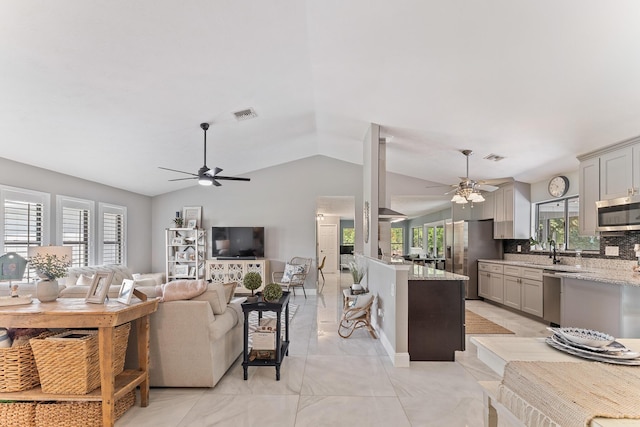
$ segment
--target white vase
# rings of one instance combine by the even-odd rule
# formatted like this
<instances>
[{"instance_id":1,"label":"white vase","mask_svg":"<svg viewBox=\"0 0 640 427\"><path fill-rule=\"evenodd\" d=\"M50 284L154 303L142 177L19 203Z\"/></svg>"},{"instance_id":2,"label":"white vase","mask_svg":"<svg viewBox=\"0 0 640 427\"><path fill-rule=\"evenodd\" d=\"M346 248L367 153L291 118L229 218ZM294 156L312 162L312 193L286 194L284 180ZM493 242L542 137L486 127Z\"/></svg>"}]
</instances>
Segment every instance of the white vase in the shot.
<instances>
[{"instance_id":1,"label":"white vase","mask_svg":"<svg viewBox=\"0 0 640 427\"><path fill-rule=\"evenodd\" d=\"M57 280L42 279L37 282L36 289L36 297L42 302L46 302L55 301L58 296L59 288Z\"/></svg>"}]
</instances>

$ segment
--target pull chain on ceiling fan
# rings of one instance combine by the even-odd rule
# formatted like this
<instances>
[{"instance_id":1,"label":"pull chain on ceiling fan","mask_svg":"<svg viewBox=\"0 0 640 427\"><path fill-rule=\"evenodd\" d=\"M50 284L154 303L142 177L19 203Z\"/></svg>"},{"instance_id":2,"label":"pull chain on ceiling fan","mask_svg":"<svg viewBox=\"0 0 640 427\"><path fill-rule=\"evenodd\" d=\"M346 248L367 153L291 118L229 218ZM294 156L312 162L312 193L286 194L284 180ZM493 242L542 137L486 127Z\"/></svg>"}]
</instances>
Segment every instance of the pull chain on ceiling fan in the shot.
<instances>
[{"instance_id":1,"label":"pull chain on ceiling fan","mask_svg":"<svg viewBox=\"0 0 640 427\"><path fill-rule=\"evenodd\" d=\"M169 181L177 181L193 179L197 179L199 184L205 186L215 185L216 186L221 186L218 180L247 181L251 180L248 178L234 177L217 175L224 170L216 166L213 171L206 165L207 159L206 151L207 145L206 137L209 127L209 123L201 123L200 126L204 132L204 155L203 166L199 169L197 174L163 167L158 167L161 169L191 175L191 177L185 178L170 179Z\"/></svg>"}]
</instances>

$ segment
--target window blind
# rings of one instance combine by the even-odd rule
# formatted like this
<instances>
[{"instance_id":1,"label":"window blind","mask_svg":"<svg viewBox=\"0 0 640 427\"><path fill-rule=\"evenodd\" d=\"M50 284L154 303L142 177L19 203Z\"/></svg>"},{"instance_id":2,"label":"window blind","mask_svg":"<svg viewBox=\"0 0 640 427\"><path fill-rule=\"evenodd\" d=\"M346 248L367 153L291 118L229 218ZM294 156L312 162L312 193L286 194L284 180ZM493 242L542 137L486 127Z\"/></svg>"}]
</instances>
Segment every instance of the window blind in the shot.
<instances>
[{"instance_id":1,"label":"window blind","mask_svg":"<svg viewBox=\"0 0 640 427\"><path fill-rule=\"evenodd\" d=\"M90 211L85 209L62 207L62 236L63 246L72 246L72 266L76 267L89 266L90 223Z\"/></svg>"},{"instance_id":2,"label":"window blind","mask_svg":"<svg viewBox=\"0 0 640 427\"><path fill-rule=\"evenodd\" d=\"M124 215L117 213L103 212L103 263L124 264Z\"/></svg>"},{"instance_id":3,"label":"window blind","mask_svg":"<svg viewBox=\"0 0 640 427\"><path fill-rule=\"evenodd\" d=\"M14 252L28 259L28 248L31 246L43 246L43 204L39 203L16 200L5 198L4 203L4 234L3 239L5 252ZM25 280L30 280L36 277L35 272L31 269L26 269L25 274Z\"/></svg>"}]
</instances>

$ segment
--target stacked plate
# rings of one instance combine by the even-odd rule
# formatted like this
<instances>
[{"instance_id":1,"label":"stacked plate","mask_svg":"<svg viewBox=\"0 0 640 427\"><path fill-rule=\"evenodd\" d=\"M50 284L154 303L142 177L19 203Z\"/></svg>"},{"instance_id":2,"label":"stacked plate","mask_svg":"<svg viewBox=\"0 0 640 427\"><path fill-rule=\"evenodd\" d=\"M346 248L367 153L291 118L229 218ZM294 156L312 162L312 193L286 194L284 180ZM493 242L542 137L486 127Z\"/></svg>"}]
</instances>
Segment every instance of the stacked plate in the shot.
<instances>
[{"instance_id":1,"label":"stacked plate","mask_svg":"<svg viewBox=\"0 0 640 427\"><path fill-rule=\"evenodd\" d=\"M547 328L554 333L552 336L546 338L545 342L551 346L559 350L582 358L615 364L630 365L640 365L640 353L633 351L615 340L613 336L600 332L592 330L577 328Z\"/></svg>"}]
</instances>

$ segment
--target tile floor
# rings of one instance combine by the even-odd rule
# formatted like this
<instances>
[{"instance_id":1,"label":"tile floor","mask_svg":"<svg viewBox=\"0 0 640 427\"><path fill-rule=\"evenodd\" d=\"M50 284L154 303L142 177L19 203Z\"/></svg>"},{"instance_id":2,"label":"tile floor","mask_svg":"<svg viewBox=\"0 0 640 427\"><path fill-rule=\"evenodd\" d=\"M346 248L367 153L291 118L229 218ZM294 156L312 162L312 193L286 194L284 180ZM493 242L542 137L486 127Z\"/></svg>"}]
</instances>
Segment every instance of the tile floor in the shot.
<instances>
[{"instance_id":1,"label":"tile floor","mask_svg":"<svg viewBox=\"0 0 640 427\"><path fill-rule=\"evenodd\" d=\"M394 368L379 341L372 339L366 331L358 330L348 340L337 336L337 325L342 311L341 290L349 286L349 274L326 274L326 282L322 294L305 298L299 294L290 300L300 306L292 321L290 351L281 368L281 381L275 381L275 368L249 367L249 379L244 382L240 357L214 389L198 389L152 388L150 395L150 404L147 408L133 407L116 423L116 427L201 426L311 426L448 426L482 426L482 393L477 380L499 380L497 376L477 359L475 348L467 335L467 351L456 353L456 362L412 362L410 368ZM513 331L517 336L547 336L544 324L480 301L467 301L467 308Z\"/></svg>"}]
</instances>

